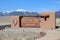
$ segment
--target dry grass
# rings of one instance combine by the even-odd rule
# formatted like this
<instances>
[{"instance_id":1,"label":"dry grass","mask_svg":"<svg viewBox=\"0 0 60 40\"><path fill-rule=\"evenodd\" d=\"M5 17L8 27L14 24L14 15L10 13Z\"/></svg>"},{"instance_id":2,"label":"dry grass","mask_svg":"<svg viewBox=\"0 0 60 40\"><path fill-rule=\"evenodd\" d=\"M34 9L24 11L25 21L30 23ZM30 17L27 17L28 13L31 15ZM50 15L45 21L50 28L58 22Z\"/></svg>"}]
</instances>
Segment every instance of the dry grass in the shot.
<instances>
[{"instance_id":1,"label":"dry grass","mask_svg":"<svg viewBox=\"0 0 60 40\"><path fill-rule=\"evenodd\" d=\"M10 30L8 30L6 29L2 31L1 29L0 34L0 40L34 40L42 37L46 35L46 33L44 32L30 31L23 30L25 31L21 30L16 30L8 29Z\"/></svg>"},{"instance_id":2,"label":"dry grass","mask_svg":"<svg viewBox=\"0 0 60 40\"><path fill-rule=\"evenodd\" d=\"M0 40L60 40L60 31L54 30L42 30L30 29L32 30L28 29L21 30L17 29L5 29L2 31L1 29L0 34Z\"/></svg>"}]
</instances>

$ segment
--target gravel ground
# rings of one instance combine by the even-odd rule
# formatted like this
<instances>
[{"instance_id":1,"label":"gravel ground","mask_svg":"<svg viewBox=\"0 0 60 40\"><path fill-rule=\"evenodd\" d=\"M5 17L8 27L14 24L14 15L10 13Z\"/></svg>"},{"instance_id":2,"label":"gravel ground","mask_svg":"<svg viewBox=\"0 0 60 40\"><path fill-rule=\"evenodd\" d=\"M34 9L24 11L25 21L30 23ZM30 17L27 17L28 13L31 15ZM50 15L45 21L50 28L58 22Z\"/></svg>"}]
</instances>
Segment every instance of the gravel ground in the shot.
<instances>
[{"instance_id":1,"label":"gravel ground","mask_svg":"<svg viewBox=\"0 0 60 40\"><path fill-rule=\"evenodd\" d=\"M1 29L0 34L0 40L34 40L38 38L40 38L46 35L46 33L42 31L35 30L31 31L33 30L21 30L13 29L15 30L9 29L5 29L2 31Z\"/></svg>"},{"instance_id":2,"label":"gravel ground","mask_svg":"<svg viewBox=\"0 0 60 40\"><path fill-rule=\"evenodd\" d=\"M8 29L0 30L0 40L60 40L60 29L52 30L46 30L34 29L9 29L11 28Z\"/></svg>"}]
</instances>

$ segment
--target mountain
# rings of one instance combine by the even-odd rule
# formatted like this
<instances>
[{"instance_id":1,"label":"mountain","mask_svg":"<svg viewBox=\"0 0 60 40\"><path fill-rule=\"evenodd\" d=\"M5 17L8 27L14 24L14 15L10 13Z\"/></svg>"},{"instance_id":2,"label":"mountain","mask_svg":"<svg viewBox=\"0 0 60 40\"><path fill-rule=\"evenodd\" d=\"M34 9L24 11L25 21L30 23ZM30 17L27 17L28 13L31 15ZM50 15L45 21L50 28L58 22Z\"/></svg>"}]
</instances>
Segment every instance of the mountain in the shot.
<instances>
[{"instance_id":1,"label":"mountain","mask_svg":"<svg viewBox=\"0 0 60 40\"><path fill-rule=\"evenodd\" d=\"M0 12L0 16L4 16L3 12Z\"/></svg>"},{"instance_id":2,"label":"mountain","mask_svg":"<svg viewBox=\"0 0 60 40\"><path fill-rule=\"evenodd\" d=\"M0 12L0 16L16 16L16 15L21 16L24 15L22 16L29 15L27 16L31 15L38 16L38 13L36 12L34 12L22 9L20 9L12 11ZM56 18L60 18L60 11L59 11L54 12L56 13Z\"/></svg>"},{"instance_id":3,"label":"mountain","mask_svg":"<svg viewBox=\"0 0 60 40\"><path fill-rule=\"evenodd\" d=\"M32 12L27 10L21 9L17 9L19 10L12 11L0 12L0 16L13 16L20 15L18 16L27 15L32 15L35 14L33 15L37 14L38 16L38 13L36 12Z\"/></svg>"},{"instance_id":4,"label":"mountain","mask_svg":"<svg viewBox=\"0 0 60 40\"><path fill-rule=\"evenodd\" d=\"M60 11L55 12L56 14L56 18L60 18Z\"/></svg>"}]
</instances>

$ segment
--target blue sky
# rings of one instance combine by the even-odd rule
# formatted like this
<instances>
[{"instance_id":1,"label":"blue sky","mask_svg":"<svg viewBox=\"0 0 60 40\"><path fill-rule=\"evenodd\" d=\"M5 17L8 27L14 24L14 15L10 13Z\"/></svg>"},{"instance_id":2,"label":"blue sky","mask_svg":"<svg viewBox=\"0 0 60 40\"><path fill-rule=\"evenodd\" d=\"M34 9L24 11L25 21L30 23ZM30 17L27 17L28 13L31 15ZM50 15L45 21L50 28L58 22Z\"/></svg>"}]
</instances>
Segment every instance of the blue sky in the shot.
<instances>
[{"instance_id":1,"label":"blue sky","mask_svg":"<svg viewBox=\"0 0 60 40\"><path fill-rule=\"evenodd\" d=\"M1 12L5 11L9 11L13 10L22 9L29 10L34 12L38 12L51 11L55 11L53 12L60 10L60 0L0 0L0 11L3 11Z\"/></svg>"}]
</instances>

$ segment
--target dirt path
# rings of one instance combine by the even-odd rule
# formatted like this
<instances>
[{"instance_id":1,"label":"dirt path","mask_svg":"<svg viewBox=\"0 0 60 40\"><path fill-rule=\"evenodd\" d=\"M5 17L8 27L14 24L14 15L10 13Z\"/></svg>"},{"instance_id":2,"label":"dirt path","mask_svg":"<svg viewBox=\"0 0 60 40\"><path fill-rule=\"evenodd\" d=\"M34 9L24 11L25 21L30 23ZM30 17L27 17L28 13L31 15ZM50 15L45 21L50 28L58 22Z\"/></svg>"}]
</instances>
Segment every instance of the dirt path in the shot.
<instances>
[{"instance_id":1,"label":"dirt path","mask_svg":"<svg viewBox=\"0 0 60 40\"><path fill-rule=\"evenodd\" d=\"M38 40L60 40L60 31L46 31L46 36L45 36L41 38L35 39Z\"/></svg>"}]
</instances>

